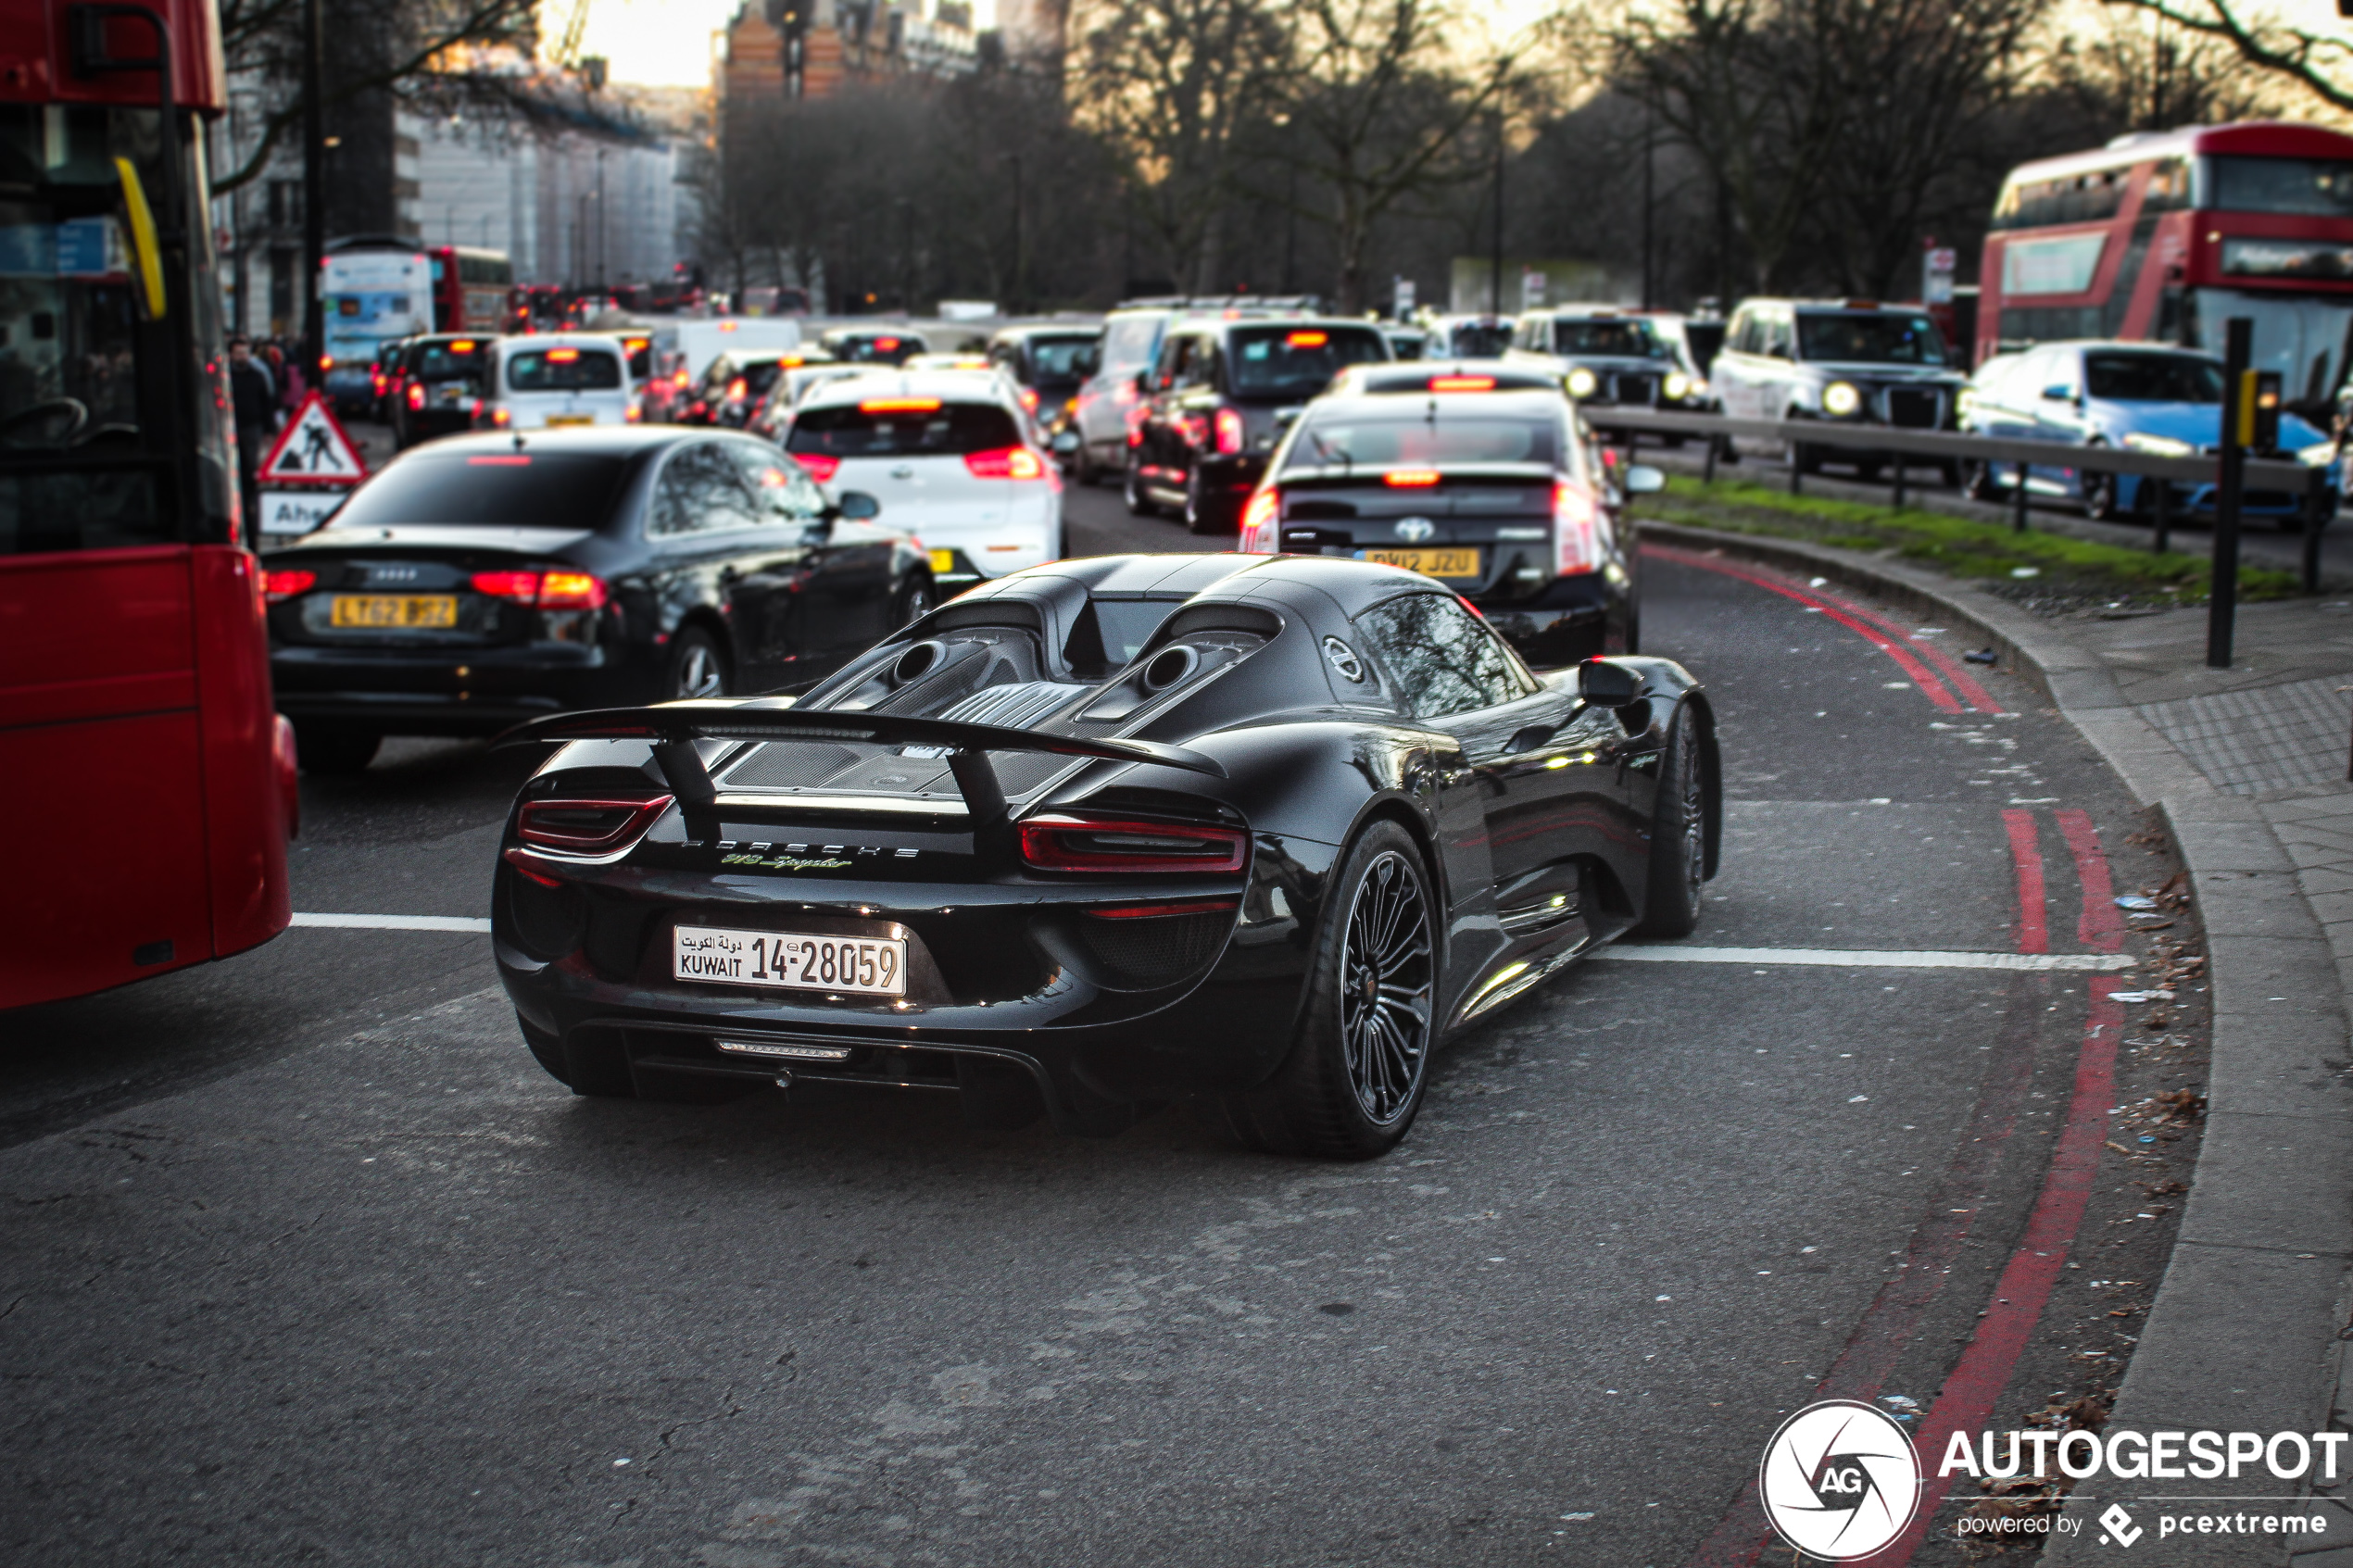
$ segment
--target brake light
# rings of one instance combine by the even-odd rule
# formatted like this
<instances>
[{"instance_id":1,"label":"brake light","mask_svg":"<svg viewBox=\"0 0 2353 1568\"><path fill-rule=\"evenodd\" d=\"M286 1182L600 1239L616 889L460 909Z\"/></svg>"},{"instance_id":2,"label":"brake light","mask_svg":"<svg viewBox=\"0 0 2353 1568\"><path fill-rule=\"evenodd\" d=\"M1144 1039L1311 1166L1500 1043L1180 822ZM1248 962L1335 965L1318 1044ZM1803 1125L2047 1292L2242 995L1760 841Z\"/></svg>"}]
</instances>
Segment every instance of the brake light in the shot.
<instances>
[{"instance_id":1,"label":"brake light","mask_svg":"<svg viewBox=\"0 0 2353 1568\"><path fill-rule=\"evenodd\" d=\"M684 390L690 384L690 376L687 370L682 369L677 371L673 379L673 383L675 388Z\"/></svg>"},{"instance_id":2,"label":"brake light","mask_svg":"<svg viewBox=\"0 0 2353 1568\"><path fill-rule=\"evenodd\" d=\"M1234 872L1241 870L1248 858L1248 835L1243 830L1220 826L1091 818L1058 813L1031 818L1018 824L1024 862L1037 870L1102 873Z\"/></svg>"},{"instance_id":3,"label":"brake light","mask_svg":"<svg viewBox=\"0 0 2353 1568\"><path fill-rule=\"evenodd\" d=\"M1441 376L1430 378L1427 389L1432 392L1468 392L1495 390L1496 383L1494 378L1486 376Z\"/></svg>"},{"instance_id":4,"label":"brake light","mask_svg":"<svg viewBox=\"0 0 2353 1568\"><path fill-rule=\"evenodd\" d=\"M812 478L821 483L830 482L837 471L842 458L832 455L794 453L790 455Z\"/></svg>"},{"instance_id":5,"label":"brake light","mask_svg":"<svg viewBox=\"0 0 2353 1568\"><path fill-rule=\"evenodd\" d=\"M276 602L307 592L318 580L314 571L292 570L272 570L264 573L263 583L266 600Z\"/></svg>"},{"instance_id":6,"label":"brake light","mask_svg":"<svg viewBox=\"0 0 2353 1568\"><path fill-rule=\"evenodd\" d=\"M1328 333L1318 331L1301 331L1290 333L1286 339L1287 346L1297 348L1315 348L1325 346L1328 341Z\"/></svg>"},{"instance_id":7,"label":"brake light","mask_svg":"<svg viewBox=\"0 0 2353 1568\"><path fill-rule=\"evenodd\" d=\"M1241 553L1276 554L1279 547L1279 519L1281 493L1275 488L1261 488L1252 494L1246 504L1240 521L1239 548Z\"/></svg>"},{"instance_id":8,"label":"brake light","mask_svg":"<svg viewBox=\"0 0 2353 1568\"><path fill-rule=\"evenodd\" d=\"M1386 484L1392 487L1429 487L1440 483L1441 476L1436 470L1398 470L1386 472L1383 477Z\"/></svg>"},{"instance_id":9,"label":"brake light","mask_svg":"<svg viewBox=\"0 0 2353 1568\"><path fill-rule=\"evenodd\" d=\"M503 406L493 408L491 417L494 426L504 429L509 426L511 417L510 409Z\"/></svg>"},{"instance_id":10,"label":"brake light","mask_svg":"<svg viewBox=\"0 0 2353 1568\"><path fill-rule=\"evenodd\" d=\"M413 410L421 410L424 406L425 399L424 387L420 383L413 383L408 388L407 398L408 406Z\"/></svg>"},{"instance_id":11,"label":"brake light","mask_svg":"<svg viewBox=\"0 0 2353 1568\"><path fill-rule=\"evenodd\" d=\"M895 352L900 347L901 340L896 337L879 337L874 340L874 346L878 350L884 352Z\"/></svg>"},{"instance_id":12,"label":"brake light","mask_svg":"<svg viewBox=\"0 0 2353 1568\"><path fill-rule=\"evenodd\" d=\"M545 609L594 609L610 602L607 583L591 573L567 571L552 571L543 573L527 571L499 571L472 573L470 583L476 593Z\"/></svg>"},{"instance_id":13,"label":"brake light","mask_svg":"<svg viewBox=\"0 0 2353 1568\"><path fill-rule=\"evenodd\" d=\"M964 459L969 471L975 477L1023 480L1035 480L1044 477L1046 466L1037 454L1026 447L1008 447L967 454Z\"/></svg>"},{"instance_id":14,"label":"brake light","mask_svg":"<svg viewBox=\"0 0 2353 1568\"><path fill-rule=\"evenodd\" d=\"M642 418L642 409L633 403L624 409L624 422L639 422Z\"/></svg>"},{"instance_id":15,"label":"brake light","mask_svg":"<svg viewBox=\"0 0 2353 1568\"><path fill-rule=\"evenodd\" d=\"M743 378L736 378L729 383L725 391L724 396L727 401L739 401L743 399L748 390L748 382Z\"/></svg>"},{"instance_id":16,"label":"brake light","mask_svg":"<svg viewBox=\"0 0 2353 1568\"><path fill-rule=\"evenodd\" d=\"M866 413L925 412L937 411L941 407L941 400L935 398L900 397L867 399L859 404L860 411Z\"/></svg>"},{"instance_id":17,"label":"brake light","mask_svg":"<svg viewBox=\"0 0 2353 1568\"><path fill-rule=\"evenodd\" d=\"M517 835L527 845L568 854L594 855L610 853L634 843L673 803L673 797L666 795L641 799L536 800L525 803L518 815Z\"/></svg>"},{"instance_id":18,"label":"brake light","mask_svg":"<svg viewBox=\"0 0 2353 1568\"><path fill-rule=\"evenodd\" d=\"M1019 392L1019 399L1026 411L1035 414L1038 407L1039 401L1038 395L1035 388L1026 387Z\"/></svg>"},{"instance_id":19,"label":"brake light","mask_svg":"<svg viewBox=\"0 0 2353 1568\"><path fill-rule=\"evenodd\" d=\"M517 453L470 456L467 459L467 466L527 467L531 465L533 459L529 454Z\"/></svg>"},{"instance_id":20,"label":"brake light","mask_svg":"<svg viewBox=\"0 0 2353 1568\"><path fill-rule=\"evenodd\" d=\"M459 354L471 354L476 350L477 345L473 340L456 340L448 345L448 352Z\"/></svg>"},{"instance_id":21,"label":"brake light","mask_svg":"<svg viewBox=\"0 0 2353 1568\"><path fill-rule=\"evenodd\" d=\"M1214 414L1215 448L1219 454L1236 454L1243 450L1245 440L1244 421L1238 410L1230 408L1219 408Z\"/></svg>"},{"instance_id":22,"label":"brake light","mask_svg":"<svg viewBox=\"0 0 2353 1568\"><path fill-rule=\"evenodd\" d=\"M1557 569L1561 576L1597 572L1602 566L1598 520L1592 499L1581 488L1564 481L1556 482L1554 495L1554 525L1558 557Z\"/></svg>"},{"instance_id":23,"label":"brake light","mask_svg":"<svg viewBox=\"0 0 2353 1568\"><path fill-rule=\"evenodd\" d=\"M566 363L576 361L580 356L580 351L575 348L556 348L547 351L546 358L551 363Z\"/></svg>"}]
</instances>

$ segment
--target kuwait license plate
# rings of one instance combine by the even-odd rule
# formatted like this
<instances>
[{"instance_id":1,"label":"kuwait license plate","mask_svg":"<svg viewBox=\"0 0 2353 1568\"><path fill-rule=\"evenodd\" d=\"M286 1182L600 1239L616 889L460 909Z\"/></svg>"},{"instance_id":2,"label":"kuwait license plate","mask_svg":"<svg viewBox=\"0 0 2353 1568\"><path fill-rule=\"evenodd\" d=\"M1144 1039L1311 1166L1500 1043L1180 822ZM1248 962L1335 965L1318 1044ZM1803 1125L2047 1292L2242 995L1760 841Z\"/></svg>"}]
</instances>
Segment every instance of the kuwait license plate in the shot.
<instances>
[{"instance_id":1,"label":"kuwait license plate","mask_svg":"<svg viewBox=\"0 0 2353 1568\"><path fill-rule=\"evenodd\" d=\"M594 416L584 414L550 414L545 420L545 424L549 427L576 426L591 425L595 423Z\"/></svg>"},{"instance_id":2,"label":"kuwait license plate","mask_svg":"<svg viewBox=\"0 0 2353 1568\"><path fill-rule=\"evenodd\" d=\"M334 628L384 628L441 629L454 628L457 623L457 598L453 596L389 595L385 596L336 596L332 602L331 623Z\"/></svg>"},{"instance_id":3,"label":"kuwait license plate","mask_svg":"<svg viewBox=\"0 0 2353 1568\"><path fill-rule=\"evenodd\" d=\"M905 938L854 937L680 925L673 934L673 978L689 981L894 997L904 995Z\"/></svg>"},{"instance_id":4,"label":"kuwait license plate","mask_svg":"<svg viewBox=\"0 0 2353 1568\"><path fill-rule=\"evenodd\" d=\"M1448 549L1362 549L1354 553L1357 558L1399 566L1438 578L1478 578L1480 573L1479 552L1474 548Z\"/></svg>"}]
</instances>

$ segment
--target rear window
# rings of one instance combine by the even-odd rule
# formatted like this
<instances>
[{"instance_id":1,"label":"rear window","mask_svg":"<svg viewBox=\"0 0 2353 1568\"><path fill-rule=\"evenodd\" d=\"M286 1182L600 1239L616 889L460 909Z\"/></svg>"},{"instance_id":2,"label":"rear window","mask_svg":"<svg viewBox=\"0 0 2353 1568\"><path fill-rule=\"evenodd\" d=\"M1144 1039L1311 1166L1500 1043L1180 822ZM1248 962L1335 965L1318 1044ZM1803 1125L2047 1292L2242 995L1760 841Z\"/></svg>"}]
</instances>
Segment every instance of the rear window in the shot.
<instances>
[{"instance_id":1,"label":"rear window","mask_svg":"<svg viewBox=\"0 0 2353 1568\"><path fill-rule=\"evenodd\" d=\"M456 526L598 528L610 518L626 478L628 460L623 457L594 454L500 451L496 453L416 455L399 459L359 488L332 520L334 528L429 524Z\"/></svg>"},{"instance_id":2,"label":"rear window","mask_svg":"<svg viewBox=\"0 0 2353 1568\"><path fill-rule=\"evenodd\" d=\"M1304 400L1320 393L1338 370L1353 364L1390 360L1386 339L1377 331L1363 328L1276 327L1237 329L1230 336L1229 390L1235 396Z\"/></svg>"},{"instance_id":3,"label":"rear window","mask_svg":"<svg viewBox=\"0 0 2353 1568\"><path fill-rule=\"evenodd\" d=\"M623 384L622 364L617 353L595 348L557 347L519 352L509 358L507 379L510 390L525 393L619 389Z\"/></svg>"},{"instance_id":4,"label":"rear window","mask_svg":"<svg viewBox=\"0 0 2353 1568\"><path fill-rule=\"evenodd\" d=\"M418 379L430 382L464 379L471 380L477 375L482 355L479 345L470 344L462 352L450 345L432 345L416 351L411 371Z\"/></svg>"},{"instance_id":5,"label":"rear window","mask_svg":"<svg viewBox=\"0 0 2353 1568\"><path fill-rule=\"evenodd\" d=\"M1801 313L1796 320L1801 358L1809 361L1944 365L1946 361L1943 336L1933 321L1925 315L1908 316L1892 312L1851 313Z\"/></svg>"},{"instance_id":6,"label":"rear window","mask_svg":"<svg viewBox=\"0 0 2353 1568\"><path fill-rule=\"evenodd\" d=\"M1514 330L1509 322L1479 323L1458 323L1445 332L1445 354L1452 357L1482 358L1499 357L1510 346ZM1441 357L1433 352L1432 358Z\"/></svg>"},{"instance_id":7,"label":"rear window","mask_svg":"<svg viewBox=\"0 0 2353 1568\"><path fill-rule=\"evenodd\" d=\"M1473 413L1433 420L1418 410L1394 417L1353 414L1311 419L1290 447L1285 471L1311 469L1497 463L1539 463L1561 468L1561 426L1558 420L1535 417Z\"/></svg>"},{"instance_id":8,"label":"rear window","mask_svg":"<svg viewBox=\"0 0 2353 1568\"><path fill-rule=\"evenodd\" d=\"M1028 346L1032 373L1039 381L1076 381L1082 376L1082 362L1098 340L1091 334L1031 338Z\"/></svg>"},{"instance_id":9,"label":"rear window","mask_svg":"<svg viewBox=\"0 0 2353 1568\"><path fill-rule=\"evenodd\" d=\"M994 450L1022 444L1013 415L1000 406L912 397L878 397L864 403L810 408L797 417L786 447L791 453L825 455L840 458L955 455Z\"/></svg>"},{"instance_id":10,"label":"rear window","mask_svg":"<svg viewBox=\"0 0 2353 1568\"><path fill-rule=\"evenodd\" d=\"M2089 396L2105 400L2221 404L2225 382L2221 365L2187 355L2133 354L2090 354L2084 358Z\"/></svg>"},{"instance_id":11,"label":"rear window","mask_svg":"<svg viewBox=\"0 0 2353 1568\"><path fill-rule=\"evenodd\" d=\"M1126 370L1131 373L1151 364L1156 353L1164 317L1154 315L1121 319L1114 318L1107 321L1102 341L1102 364L1105 370L1114 372Z\"/></svg>"}]
</instances>

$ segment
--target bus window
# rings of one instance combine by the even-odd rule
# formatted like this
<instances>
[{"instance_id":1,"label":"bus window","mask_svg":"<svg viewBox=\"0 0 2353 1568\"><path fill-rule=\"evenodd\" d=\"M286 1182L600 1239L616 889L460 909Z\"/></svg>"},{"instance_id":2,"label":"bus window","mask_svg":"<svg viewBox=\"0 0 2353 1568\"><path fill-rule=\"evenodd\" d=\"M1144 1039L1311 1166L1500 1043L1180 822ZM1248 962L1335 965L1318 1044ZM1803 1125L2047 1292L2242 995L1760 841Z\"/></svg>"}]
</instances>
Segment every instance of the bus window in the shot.
<instances>
[{"instance_id":1,"label":"bus window","mask_svg":"<svg viewBox=\"0 0 2353 1568\"><path fill-rule=\"evenodd\" d=\"M2353 219L2353 161L2326 159L2217 155L2208 158L2210 186L2208 207L2219 210Z\"/></svg>"},{"instance_id":2,"label":"bus window","mask_svg":"<svg viewBox=\"0 0 2353 1568\"><path fill-rule=\"evenodd\" d=\"M2187 209L2191 202L2191 178L2189 162L2183 158L2171 158L2159 162L2153 167L2144 195L2142 210L2145 212Z\"/></svg>"}]
</instances>

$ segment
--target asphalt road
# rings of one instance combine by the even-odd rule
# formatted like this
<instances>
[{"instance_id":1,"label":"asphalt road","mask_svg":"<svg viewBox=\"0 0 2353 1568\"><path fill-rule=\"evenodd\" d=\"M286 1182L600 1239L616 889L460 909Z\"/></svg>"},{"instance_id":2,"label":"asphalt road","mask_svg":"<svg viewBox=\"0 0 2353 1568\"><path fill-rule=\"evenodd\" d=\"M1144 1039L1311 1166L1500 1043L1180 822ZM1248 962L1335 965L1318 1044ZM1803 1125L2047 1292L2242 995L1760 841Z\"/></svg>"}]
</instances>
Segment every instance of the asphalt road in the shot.
<instances>
[{"instance_id":1,"label":"asphalt road","mask_svg":"<svg viewBox=\"0 0 2353 1568\"><path fill-rule=\"evenodd\" d=\"M598 1564L1684 1563L1744 1526L1738 1500L1776 1424L1818 1390L1931 1397L1964 1353L2036 1201L2085 1042L2088 975L1742 961L1596 961L1567 972L1457 1042L1435 1067L1428 1110L1398 1152L1365 1165L1315 1165L1239 1153L1179 1108L1107 1141L964 1131L950 1106L840 1091L697 1109L573 1098L525 1054L479 935L298 927L250 956L6 1019L0 1065L0 1419L18 1479L0 1498L0 1557L21 1562ZM1730 794L1723 868L1692 947L1982 951L2081 950L2079 880L2059 812L2085 811L2123 886L2162 874L2116 784L2019 683L1980 672L2002 716L1951 709L1841 616L1704 563L1649 561L1644 650L1682 658L1717 695ZM308 780L294 896L305 911L484 915L497 822L526 764L471 745L404 740L357 780ZM2112 1346L2068 1325L2106 1307L2064 1281L2022 1363L1998 1367L2005 1407L2037 1408L2068 1364ZM1071 548L1193 547L1177 524L1127 519L1107 491L1073 493ZM2023 907L2014 834L2023 819L2045 894Z\"/></svg>"}]
</instances>

